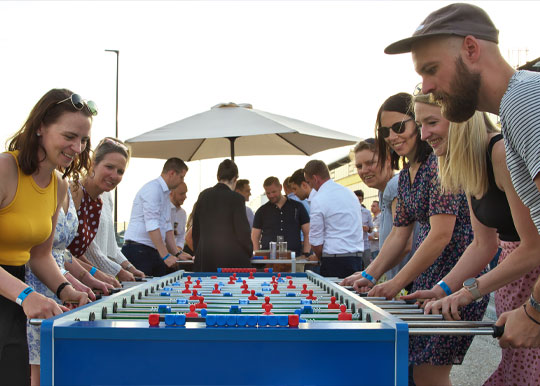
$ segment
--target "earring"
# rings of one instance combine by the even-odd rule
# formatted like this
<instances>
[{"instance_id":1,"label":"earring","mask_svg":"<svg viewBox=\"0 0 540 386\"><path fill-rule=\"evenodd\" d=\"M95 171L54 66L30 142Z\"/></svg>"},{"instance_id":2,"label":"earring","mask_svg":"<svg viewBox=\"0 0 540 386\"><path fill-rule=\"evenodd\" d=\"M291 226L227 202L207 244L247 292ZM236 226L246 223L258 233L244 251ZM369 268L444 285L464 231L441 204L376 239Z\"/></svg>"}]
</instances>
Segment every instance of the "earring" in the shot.
<instances>
[{"instance_id":1,"label":"earring","mask_svg":"<svg viewBox=\"0 0 540 386\"><path fill-rule=\"evenodd\" d=\"M36 136L39 137L41 136L41 133L37 132L36 131Z\"/></svg>"},{"instance_id":2,"label":"earring","mask_svg":"<svg viewBox=\"0 0 540 386\"><path fill-rule=\"evenodd\" d=\"M92 174L89 178L93 179L95 176L95 172L94 170Z\"/></svg>"}]
</instances>

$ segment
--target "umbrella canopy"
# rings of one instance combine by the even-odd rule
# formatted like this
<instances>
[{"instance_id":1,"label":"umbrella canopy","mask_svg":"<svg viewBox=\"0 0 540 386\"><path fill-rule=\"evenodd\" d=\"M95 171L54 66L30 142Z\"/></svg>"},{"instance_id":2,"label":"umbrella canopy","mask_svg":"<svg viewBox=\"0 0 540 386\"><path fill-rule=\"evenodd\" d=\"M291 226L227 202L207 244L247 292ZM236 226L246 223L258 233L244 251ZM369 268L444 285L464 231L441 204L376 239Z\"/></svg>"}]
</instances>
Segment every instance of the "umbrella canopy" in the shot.
<instances>
[{"instance_id":1,"label":"umbrella canopy","mask_svg":"<svg viewBox=\"0 0 540 386\"><path fill-rule=\"evenodd\" d=\"M310 155L328 149L354 144L359 138L294 119L254 109L248 104L239 104L230 103L216 105L209 110L153 130L127 140L131 147L133 156L145 158L163 158L178 157L187 161L226 157L257 155Z\"/></svg>"}]
</instances>

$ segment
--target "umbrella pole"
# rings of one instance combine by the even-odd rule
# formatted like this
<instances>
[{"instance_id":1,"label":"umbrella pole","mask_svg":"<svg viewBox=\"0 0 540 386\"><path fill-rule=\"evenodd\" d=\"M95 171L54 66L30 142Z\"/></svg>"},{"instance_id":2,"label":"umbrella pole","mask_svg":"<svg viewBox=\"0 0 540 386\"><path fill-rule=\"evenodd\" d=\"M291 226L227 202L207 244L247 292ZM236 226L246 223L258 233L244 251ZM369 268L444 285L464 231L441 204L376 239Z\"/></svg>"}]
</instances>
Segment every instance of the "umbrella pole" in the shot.
<instances>
[{"instance_id":1,"label":"umbrella pole","mask_svg":"<svg viewBox=\"0 0 540 386\"><path fill-rule=\"evenodd\" d=\"M235 155L234 150L234 146L235 140L239 137L227 137L228 140L229 138L230 144L231 156L231 160L234 161L234 157Z\"/></svg>"}]
</instances>

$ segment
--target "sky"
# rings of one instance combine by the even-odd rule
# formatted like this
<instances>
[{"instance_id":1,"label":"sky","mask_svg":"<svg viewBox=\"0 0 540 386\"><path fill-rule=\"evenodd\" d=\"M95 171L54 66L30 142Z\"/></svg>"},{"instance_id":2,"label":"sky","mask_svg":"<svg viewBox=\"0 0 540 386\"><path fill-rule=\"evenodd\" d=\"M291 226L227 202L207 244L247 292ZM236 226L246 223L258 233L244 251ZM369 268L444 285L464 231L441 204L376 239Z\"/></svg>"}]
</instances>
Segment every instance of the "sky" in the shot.
<instances>
[{"instance_id":1,"label":"sky","mask_svg":"<svg viewBox=\"0 0 540 386\"><path fill-rule=\"evenodd\" d=\"M412 92L420 77L414 72L410 54L386 55L382 52L388 44L409 36L429 13L452 2L444 1L153 1L36 1L0 1L0 142L3 146L6 140L19 129L33 106L43 94L52 88L65 87L96 103L100 111L93 124L91 136L95 145L102 137L115 135L115 117L116 55L105 49L119 50L119 138L124 140L209 109L221 102L250 103L256 109L290 117L363 138L372 137L377 109L387 97L401 91ZM487 11L500 32L500 47L504 57L515 67L540 56L537 25L540 8L540 1L472 1ZM330 162L348 154L348 147L323 152L310 157L294 156L236 157L241 177L250 179L253 196L263 194L262 181L273 174L282 180L311 159L320 159ZM134 196L143 183L159 176L164 160L133 158L118 189L118 216L120 221L128 221ZM184 206L189 213L200 191L215 184L217 167L221 159L190 162L186 181L189 191Z\"/></svg>"}]
</instances>

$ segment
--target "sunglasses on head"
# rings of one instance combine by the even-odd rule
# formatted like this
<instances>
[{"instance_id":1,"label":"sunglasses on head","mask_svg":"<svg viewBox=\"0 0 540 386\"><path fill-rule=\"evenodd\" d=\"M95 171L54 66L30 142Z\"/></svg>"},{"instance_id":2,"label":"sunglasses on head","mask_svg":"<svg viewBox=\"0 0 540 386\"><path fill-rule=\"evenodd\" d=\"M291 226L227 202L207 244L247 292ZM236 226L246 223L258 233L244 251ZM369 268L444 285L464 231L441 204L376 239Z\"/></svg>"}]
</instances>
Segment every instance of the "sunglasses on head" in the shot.
<instances>
[{"instance_id":1,"label":"sunglasses on head","mask_svg":"<svg viewBox=\"0 0 540 386\"><path fill-rule=\"evenodd\" d=\"M106 137L98 144L98 148L101 144L105 143L109 143L122 149L127 152L129 151L128 147L122 143L121 143L114 139L107 137Z\"/></svg>"},{"instance_id":2,"label":"sunglasses on head","mask_svg":"<svg viewBox=\"0 0 540 386\"><path fill-rule=\"evenodd\" d=\"M397 134L401 134L405 131L406 127L406 123L413 120L413 118L410 118L403 121L398 122L394 123L391 127L388 127L382 126L378 128L378 132L381 137L386 138L390 135L390 130L391 130Z\"/></svg>"},{"instance_id":3,"label":"sunglasses on head","mask_svg":"<svg viewBox=\"0 0 540 386\"><path fill-rule=\"evenodd\" d=\"M98 112L97 107L97 106L94 101L88 100L88 101L83 99L80 95L76 94L72 94L71 96L65 99L58 102L56 104L60 104L67 101L71 101L72 105L79 111L86 107L89 112L90 112L92 116L96 116Z\"/></svg>"}]
</instances>

